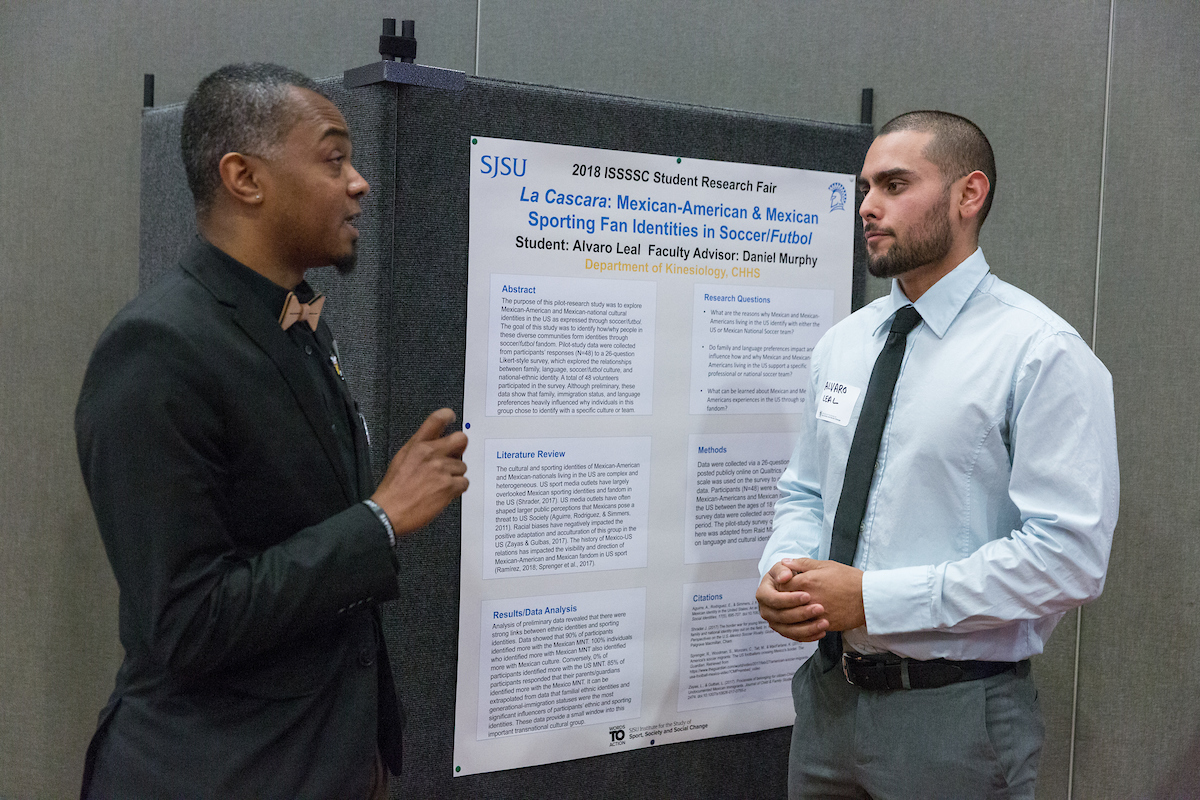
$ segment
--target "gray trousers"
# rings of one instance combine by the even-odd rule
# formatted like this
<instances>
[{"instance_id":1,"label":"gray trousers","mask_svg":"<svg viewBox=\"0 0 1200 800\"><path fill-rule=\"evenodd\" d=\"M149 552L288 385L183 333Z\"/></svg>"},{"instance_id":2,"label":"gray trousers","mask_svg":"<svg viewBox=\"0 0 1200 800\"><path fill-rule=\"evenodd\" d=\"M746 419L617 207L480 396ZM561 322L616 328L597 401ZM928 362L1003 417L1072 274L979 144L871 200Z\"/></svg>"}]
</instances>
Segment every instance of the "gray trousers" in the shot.
<instances>
[{"instance_id":1,"label":"gray trousers","mask_svg":"<svg viewBox=\"0 0 1200 800\"><path fill-rule=\"evenodd\" d=\"M1035 689L1027 662L1012 671L976 681L962 682L935 689L866 691L847 683L838 664L828 662L818 650L796 673L791 684L796 714L789 760L789 800L824 798L923 799L967 800L1032 798L1044 732Z\"/></svg>"}]
</instances>

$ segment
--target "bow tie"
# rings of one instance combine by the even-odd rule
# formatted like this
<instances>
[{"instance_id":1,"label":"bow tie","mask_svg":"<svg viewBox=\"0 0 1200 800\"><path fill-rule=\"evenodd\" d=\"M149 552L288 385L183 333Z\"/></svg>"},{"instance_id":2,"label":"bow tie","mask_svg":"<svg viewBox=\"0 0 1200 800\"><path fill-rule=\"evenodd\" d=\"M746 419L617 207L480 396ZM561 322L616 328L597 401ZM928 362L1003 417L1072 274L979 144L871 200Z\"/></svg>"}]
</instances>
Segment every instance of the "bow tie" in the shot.
<instances>
[{"instance_id":1,"label":"bow tie","mask_svg":"<svg viewBox=\"0 0 1200 800\"><path fill-rule=\"evenodd\" d=\"M305 320L313 331L317 329L319 317L325 302L325 295L318 294L308 303L301 302L294 292L289 292L278 321L284 331L298 321Z\"/></svg>"}]
</instances>

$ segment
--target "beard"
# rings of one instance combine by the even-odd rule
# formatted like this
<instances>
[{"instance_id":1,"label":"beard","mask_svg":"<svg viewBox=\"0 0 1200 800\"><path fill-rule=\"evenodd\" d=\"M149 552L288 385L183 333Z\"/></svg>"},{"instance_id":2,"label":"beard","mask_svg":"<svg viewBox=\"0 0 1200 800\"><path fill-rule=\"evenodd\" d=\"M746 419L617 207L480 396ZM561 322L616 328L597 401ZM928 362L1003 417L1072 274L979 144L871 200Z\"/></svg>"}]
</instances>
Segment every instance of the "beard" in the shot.
<instances>
[{"instance_id":1,"label":"beard","mask_svg":"<svg viewBox=\"0 0 1200 800\"><path fill-rule=\"evenodd\" d=\"M357 266L358 254L358 243L356 239L352 245L350 253L334 261L333 265L339 274L343 275L347 275L353 272Z\"/></svg>"},{"instance_id":2,"label":"beard","mask_svg":"<svg viewBox=\"0 0 1200 800\"><path fill-rule=\"evenodd\" d=\"M868 255L868 272L878 278L893 278L945 257L952 247L953 239L949 220L950 194L948 187L942 198L904 238L895 237L892 245L887 252L877 256Z\"/></svg>"}]
</instances>

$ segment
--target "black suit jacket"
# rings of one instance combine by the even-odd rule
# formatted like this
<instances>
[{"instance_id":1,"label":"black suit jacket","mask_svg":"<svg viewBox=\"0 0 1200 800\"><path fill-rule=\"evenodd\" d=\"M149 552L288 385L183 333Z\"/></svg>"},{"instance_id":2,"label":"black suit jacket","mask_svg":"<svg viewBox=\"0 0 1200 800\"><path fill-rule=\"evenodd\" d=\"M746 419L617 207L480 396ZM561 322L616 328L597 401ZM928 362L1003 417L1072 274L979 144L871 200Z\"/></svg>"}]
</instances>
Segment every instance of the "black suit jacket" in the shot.
<instances>
[{"instance_id":1,"label":"black suit jacket","mask_svg":"<svg viewBox=\"0 0 1200 800\"><path fill-rule=\"evenodd\" d=\"M82 794L92 798L324 798L365 796L378 749L394 772L399 772L401 717L374 604L397 596L396 562L382 523L359 501L369 495L371 477L362 427L353 424L358 475L348 475L325 405L298 348L236 270L244 268L210 245L197 241L174 270L123 309L100 338L88 367L76 413L77 444L82 469L105 547L120 589L120 636L126 655L88 753ZM315 335L326 349L332 338L323 320Z\"/></svg>"}]
</instances>

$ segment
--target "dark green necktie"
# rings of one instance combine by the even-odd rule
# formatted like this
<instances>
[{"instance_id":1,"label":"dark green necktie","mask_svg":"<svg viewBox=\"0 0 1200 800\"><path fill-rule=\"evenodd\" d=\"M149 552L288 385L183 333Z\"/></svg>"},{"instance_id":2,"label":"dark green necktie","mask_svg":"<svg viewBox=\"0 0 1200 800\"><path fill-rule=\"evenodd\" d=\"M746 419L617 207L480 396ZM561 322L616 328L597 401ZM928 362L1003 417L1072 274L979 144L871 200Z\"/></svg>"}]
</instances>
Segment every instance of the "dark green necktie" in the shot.
<instances>
[{"instance_id":1,"label":"dark green necktie","mask_svg":"<svg viewBox=\"0 0 1200 800\"><path fill-rule=\"evenodd\" d=\"M848 565L853 563L881 441L893 392L905 353L907 334L922 321L914 306L904 306L896 312L887 340L873 368L849 452L843 485L833 525L829 559ZM822 653L836 662L841 658L841 632L830 632L818 643Z\"/></svg>"}]
</instances>

